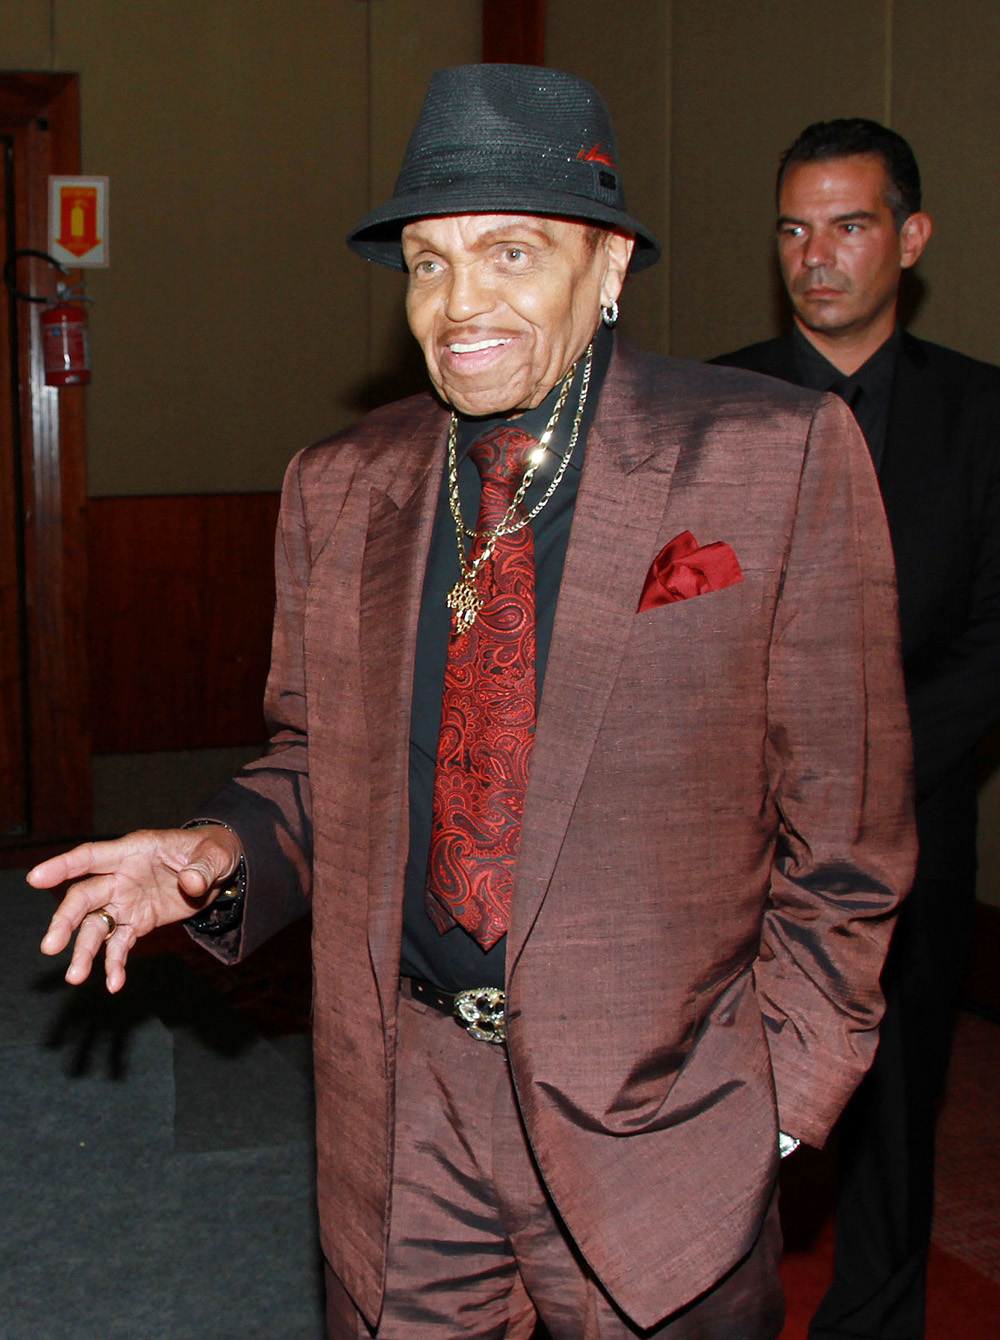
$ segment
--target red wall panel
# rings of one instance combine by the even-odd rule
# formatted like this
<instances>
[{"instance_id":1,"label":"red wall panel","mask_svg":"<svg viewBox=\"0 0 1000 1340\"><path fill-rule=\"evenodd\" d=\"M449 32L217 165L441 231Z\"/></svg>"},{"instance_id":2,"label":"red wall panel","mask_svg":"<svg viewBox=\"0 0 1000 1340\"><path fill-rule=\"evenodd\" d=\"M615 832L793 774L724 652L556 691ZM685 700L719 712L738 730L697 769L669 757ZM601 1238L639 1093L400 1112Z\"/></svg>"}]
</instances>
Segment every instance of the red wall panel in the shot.
<instances>
[{"instance_id":1,"label":"red wall panel","mask_svg":"<svg viewBox=\"0 0 1000 1340\"><path fill-rule=\"evenodd\" d=\"M545 0L483 0L482 15L483 47L483 61L490 62L544 65Z\"/></svg>"},{"instance_id":2,"label":"red wall panel","mask_svg":"<svg viewBox=\"0 0 1000 1340\"><path fill-rule=\"evenodd\" d=\"M252 745L265 739L261 705L268 663L274 599L273 539L279 499L277 494L92 498L88 504L90 591L88 628L94 753L105 753Z\"/></svg>"}]
</instances>

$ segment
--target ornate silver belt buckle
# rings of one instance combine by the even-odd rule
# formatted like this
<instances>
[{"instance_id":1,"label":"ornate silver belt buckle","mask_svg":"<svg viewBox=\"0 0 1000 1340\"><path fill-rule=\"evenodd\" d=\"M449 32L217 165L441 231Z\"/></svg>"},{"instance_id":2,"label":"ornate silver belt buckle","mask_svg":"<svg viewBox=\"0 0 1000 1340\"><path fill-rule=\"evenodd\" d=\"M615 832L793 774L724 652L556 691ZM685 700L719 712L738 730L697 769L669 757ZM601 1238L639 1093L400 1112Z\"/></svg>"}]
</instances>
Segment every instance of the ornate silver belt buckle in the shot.
<instances>
[{"instance_id":1,"label":"ornate silver belt buckle","mask_svg":"<svg viewBox=\"0 0 1000 1340\"><path fill-rule=\"evenodd\" d=\"M455 994L453 1011L455 1018L473 1038L502 1046L506 1042L505 993L499 988L485 987L465 989Z\"/></svg>"}]
</instances>

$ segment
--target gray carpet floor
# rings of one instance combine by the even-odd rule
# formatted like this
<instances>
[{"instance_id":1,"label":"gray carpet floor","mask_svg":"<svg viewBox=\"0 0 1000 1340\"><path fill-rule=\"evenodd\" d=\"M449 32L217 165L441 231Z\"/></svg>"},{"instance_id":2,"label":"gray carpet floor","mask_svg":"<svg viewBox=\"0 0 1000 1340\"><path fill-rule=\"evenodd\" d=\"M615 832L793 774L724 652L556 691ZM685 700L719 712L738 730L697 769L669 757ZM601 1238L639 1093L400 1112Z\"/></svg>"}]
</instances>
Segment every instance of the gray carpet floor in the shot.
<instances>
[{"instance_id":1,"label":"gray carpet floor","mask_svg":"<svg viewBox=\"0 0 1000 1340\"><path fill-rule=\"evenodd\" d=\"M111 998L95 983L73 990L62 981L66 961L45 959L36 948L53 905L50 896L29 890L20 874L0 871L0 925L3 929L4 964L0 984L0 1340L316 1340L323 1335L321 1273L314 1200L313 1115L307 1039L291 1038L275 1044L262 1038L179 959L168 956L134 960L124 992Z\"/></svg>"}]
</instances>

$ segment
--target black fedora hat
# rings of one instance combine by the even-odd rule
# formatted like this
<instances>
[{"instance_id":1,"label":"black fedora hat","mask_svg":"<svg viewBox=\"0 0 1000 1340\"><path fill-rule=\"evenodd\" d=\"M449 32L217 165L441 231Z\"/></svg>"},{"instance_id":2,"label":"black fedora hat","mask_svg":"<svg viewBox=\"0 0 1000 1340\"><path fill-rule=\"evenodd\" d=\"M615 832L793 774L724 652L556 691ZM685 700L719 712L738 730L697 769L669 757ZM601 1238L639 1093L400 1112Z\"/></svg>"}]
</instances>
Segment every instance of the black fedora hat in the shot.
<instances>
[{"instance_id":1,"label":"black fedora hat","mask_svg":"<svg viewBox=\"0 0 1000 1340\"><path fill-rule=\"evenodd\" d=\"M496 64L477 64L440 69L432 77L419 119L409 141L392 200L372 212L348 235L348 245L367 260L405 271L400 238L405 222L425 217L475 213L517 213L569 217L635 233L636 243L630 268L637 271L654 263L662 251L654 236L627 213L610 117L602 97L590 84L564 73L542 67Z\"/></svg>"}]
</instances>

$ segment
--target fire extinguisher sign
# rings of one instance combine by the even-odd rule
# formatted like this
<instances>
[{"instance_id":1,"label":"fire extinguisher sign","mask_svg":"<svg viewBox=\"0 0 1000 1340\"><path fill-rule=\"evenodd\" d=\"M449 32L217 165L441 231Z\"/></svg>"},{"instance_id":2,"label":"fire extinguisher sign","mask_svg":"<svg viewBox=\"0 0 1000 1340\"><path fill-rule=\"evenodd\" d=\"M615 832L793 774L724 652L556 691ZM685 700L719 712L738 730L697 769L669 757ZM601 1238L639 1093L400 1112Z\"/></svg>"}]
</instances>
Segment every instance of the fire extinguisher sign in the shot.
<instances>
[{"instance_id":1,"label":"fire extinguisher sign","mask_svg":"<svg viewBox=\"0 0 1000 1340\"><path fill-rule=\"evenodd\" d=\"M49 193L48 249L51 256L70 267L105 267L109 264L108 253L108 176L49 176Z\"/></svg>"}]
</instances>

